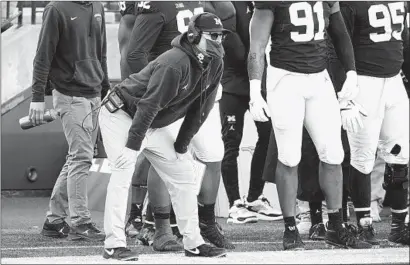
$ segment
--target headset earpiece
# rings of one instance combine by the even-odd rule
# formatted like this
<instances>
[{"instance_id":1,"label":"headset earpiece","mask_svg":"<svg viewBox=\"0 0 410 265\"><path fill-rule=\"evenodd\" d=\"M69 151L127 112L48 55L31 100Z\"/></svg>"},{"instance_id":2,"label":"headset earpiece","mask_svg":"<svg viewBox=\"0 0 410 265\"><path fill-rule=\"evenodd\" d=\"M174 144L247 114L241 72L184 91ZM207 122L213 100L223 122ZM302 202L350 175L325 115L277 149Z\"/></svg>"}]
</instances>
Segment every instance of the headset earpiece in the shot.
<instances>
[{"instance_id":1,"label":"headset earpiece","mask_svg":"<svg viewBox=\"0 0 410 265\"><path fill-rule=\"evenodd\" d=\"M188 26L188 32L187 37L188 35L188 41L192 44L198 44L200 41L202 31L198 30L195 24L196 20L204 13L202 13L200 14L195 15L189 23Z\"/></svg>"}]
</instances>

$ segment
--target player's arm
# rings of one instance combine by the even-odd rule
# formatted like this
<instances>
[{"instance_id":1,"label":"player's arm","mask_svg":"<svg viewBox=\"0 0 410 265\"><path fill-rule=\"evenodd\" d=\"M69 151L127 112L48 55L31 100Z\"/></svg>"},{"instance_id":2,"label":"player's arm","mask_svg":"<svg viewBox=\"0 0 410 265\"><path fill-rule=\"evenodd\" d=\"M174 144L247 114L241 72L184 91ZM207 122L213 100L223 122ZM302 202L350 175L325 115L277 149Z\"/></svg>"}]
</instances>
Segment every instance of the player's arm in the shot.
<instances>
[{"instance_id":1,"label":"player's arm","mask_svg":"<svg viewBox=\"0 0 410 265\"><path fill-rule=\"evenodd\" d=\"M340 11L339 4L337 1L332 7L330 16L329 21L329 25L328 32L332 39L334 47L338 57L348 75L356 71L354 53L352 42L347 29L342 15Z\"/></svg>"},{"instance_id":2,"label":"player's arm","mask_svg":"<svg viewBox=\"0 0 410 265\"><path fill-rule=\"evenodd\" d=\"M131 35L128 48L127 57L127 61L129 65L130 69L132 73L137 73L145 67L148 63L148 56L161 32L162 28L164 24L164 17L162 13L158 12L152 13L141 13L137 15Z\"/></svg>"},{"instance_id":3,"label":"player's arm","mask_svg":"<svg viewBox=\"0 0 410 265\"><path fill-rule=\"evenodd\" d=\"M102 69L104 73L104 78L102 82L102 87L101 96L102 100L106 95L110 88L107 63L107 54L106 56L107 50L106 30L105 19L105 15L104 8L102 8L102 42L103 40L102 47L102 54L100 62L101 64Z\"/></svg>"},{"instance_id":4,"label":"player's arm","mask_svg":"<svg viewBox=\"0 0 410 265\"><path fill-rule=\"evenodd\" d=\"M201 96L191 104L186 113L186 115L180 129L174 145L175 151L181 154L186 153L189 145L192 139L199 130L207 118L214 105L218 89L219 84L222 77L223 69L223 63L220 64L216 77L210 86L207 90L213 90L213 92L207 97L206 101L201 104Z\"/></svg>"},{"instance_id":5,"label":"player's arm","mask_svg":"<svg viewBox=\"0 0 410 265\"><path fill-rule=\"evenodd\" d=\"M259 89L258 93L260 92L263 73L265 66L265 50L268 43L272 26L274 20L274 16L273 12L269 9L260 9L256 6L255 10L250 23L250 50L249 50L247 66L249 78L251 85L251 89Z\"/></svg>"},{"instance_id":6,"label":"player's arm","mask_svg":"<svg viewBox=\"0 0 410 265\"><path fill-rule=\"evenodd\" d=\"M36 54L34 59L33 72L32 95L32 102L44 102L45 90L48 77L52 60L53 60L59 40L61 23L60 18L60 14L58 10L52 5L47 5L43 13L43 20L41 29L38 41Z\"/></svg>"},{"instance_id":7,"label":"player's arm","mask_svg":"<svg viewBox=\"0 0 410 265\"><path fill-rule=\"evenodd\" d=\"M402 71L407 81L407 83L405 83L406 90L409 97L410 97L410 85L408 80L410 80L410 47L409 30L408 17L409 15L408 10L409 6L407 4L406 9L406 11L404 23L404 28L402 33L403 47L403 57L404 61L402 67Z\"/></svg>"},{"instance_id":8,"label":"player's arm","mask_svg":"<svg viewBox=\"0 0 410 265\"><path fill-rule=\"evenodd\" d=\"M153 71L148 84L146 92L138 102L137 110L133 118L132 124L129 130L128 141L127 139L126 147L138 151L140 148L147 131L160 110L164 108L177 94L181 79L181 73L176 69L170 66L158 64L150 65L153 69L146 69L142 70ZM139 83L135 75L143 74L142 72L133 74L119 85L131 89Z\"/></svg>"},{"instance_id":9,"label":"player's arm","mask_svg":"<svg viewBox=\"0 0 410 265\"><path fill-rule=\"evenodd\" d=\"M353 38L354 31L355 27L354 28L355 23L356 13L354 8L347 3L342 2L341 4L340 2L340 11L344 20L345 25L348 32L351 38Z\"/></svg>"}]
</instances>

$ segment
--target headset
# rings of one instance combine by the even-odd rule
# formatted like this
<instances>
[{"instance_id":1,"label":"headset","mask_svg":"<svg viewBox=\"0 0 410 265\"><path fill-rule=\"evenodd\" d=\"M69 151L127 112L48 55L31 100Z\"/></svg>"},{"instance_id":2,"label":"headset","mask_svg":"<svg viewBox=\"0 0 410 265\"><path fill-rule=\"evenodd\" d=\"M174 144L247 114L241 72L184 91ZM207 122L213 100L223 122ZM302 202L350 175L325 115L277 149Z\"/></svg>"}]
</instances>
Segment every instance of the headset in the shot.
<instances>
[{"instance_id":1,"label":"headset","mask_svg":"<svg viewBox=\"0 0 410 265\"><path fill-rule=\"evenodd\" d=\"M197 44L200 42L202 31L198 30L198 29L195 24L197 19L202 15L206 13L206 12L202 13L201 13L194 16L192 18L188 25L188 29L187 33L188 41L192 44Z\"/></svg>"}]
</instances>

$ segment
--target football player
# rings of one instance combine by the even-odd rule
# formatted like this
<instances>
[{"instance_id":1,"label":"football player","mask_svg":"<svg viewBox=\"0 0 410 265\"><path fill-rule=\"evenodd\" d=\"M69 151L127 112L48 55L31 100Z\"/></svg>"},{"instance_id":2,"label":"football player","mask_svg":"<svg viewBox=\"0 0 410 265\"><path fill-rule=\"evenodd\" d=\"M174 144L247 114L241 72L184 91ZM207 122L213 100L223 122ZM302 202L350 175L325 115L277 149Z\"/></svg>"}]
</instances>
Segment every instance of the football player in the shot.
<instances>
[{"instance_id":1,"label":"football player","mask_svg":"<svg viewBox=\"0 0 410 265\"><path fill-rule=\"evenodd\" d=\"M129 44L127 60L132 72L138 72L152 60L171 48L170 44L173 38L187 30L189 19L196 14L200 14L205 10L214 13L216 9L220 9L223 16L230 16L230 9L220 5L216 6L195 1L189 2L137 2L136 9L137 15ZM192 145L196 159L205 165L205 170L200 191L198 197L198 209L202 236L217 246L231 249L235 247L223 236L215 219L215 204L221 175L220 170L221 161L223 156L223 144L220 134L220 122L218 116L212 113L219 110L216 107L193 140ZM161 251L168 251L179 250L177 245L171 234L163 232L169 227L170 208L170 201L164 185L155 170L150 170L148 183L150 207L154 213L156 231L153 240L149 239L154 227L146 224L151 221L149 217L138 237L145 244L153 242L154 249ZM155 201L163 207L153 205Z\"/></svg>"},{"instance_id":2,"label":"football player","mask_svg":"<svg viewBox=\"0 0 410 265\"><path fill-rule=\"evenodd\" d=\"M409 145L409 100L400 73L404 58L407 58L408 46L408 30L406 20L407 7L406 2L368 1L341 2L342 13L353 43L358 79L359 93L349 100L342 101L342 117L343 127L347 129L351 153L351 196L355 209L360 238L372 244L378 244L370 215L371 187L371 179L370 174L374 166L376 153L386 161L383 186L389 196L392 215L391 231L387 239L391 242L409 245L409 228L405 224L405 219L407 214Z\"/></svg>"},{"instance_id":3,"label":"football player","mask_svg":"<svg viewBox=\"0 0 410 265\"><path fill-rule=\"evenodd\" d=\"M303 126L307 129L315 145L320 158L319 173L319 183L325 195L329 219L326 235L326 243L345 248L371 248L370 244L358 240L342 225L342 170L341 165L344 155L340 133L341 125L339 103L336 97L332 83L326 70L327 64L327 33L332 36L337 54L346 71L347 78L340 93L345 98L349 98L357 94L357 78L352 45L341 15L338 2L322 1L313 1L309 2L256 2L254 15L250 25L251 44L248 59L248 70L250 81L250 112L256 121L267 121L271 117L278 148L278 162L275 175L277 188L285 224L283 242L284 250L305 248L296 226L295 215L295 207L298 184L298 165L301 158L301 150ZM261 83L265 60L265 50L270 36L271 38L270 63L267 74L267 104L261 94Z\"/></svg>"},{"instance_id":4,"label":"football player","mask_svg":"<svg viewBox=\"0 0 410 265\"><path fill-rule=\"evenodd\" d=\"M239 1L231 1L236 11L236 18L233 33L229 34L223 43L226 53L224 58L225 66L222 81L223 92L219 104L222 127L222 132L225 149L224 158L222 162L222 176L229 201L230 208L227 222L240 224L256 222L258 220L275 220L282 219L281 213L275 212L268 201L262 194L264 187L264 182L262 178L263 169L269 141L270 132L272 127L270 123L259 122L255 122L258 134L258 139L252 159L251 164L249 191L246 199L242 200L239 191L237 159L239 155L239 149L243 134L245 113L249 107L249 81L246 66L247 53L249 50L249 25L253 10L253 6L252 2ZM266 72L265 72L263 85L264 89L264 99L266 96L266 89L264 85L266 80Z\"/></svg>"}]
</instances>

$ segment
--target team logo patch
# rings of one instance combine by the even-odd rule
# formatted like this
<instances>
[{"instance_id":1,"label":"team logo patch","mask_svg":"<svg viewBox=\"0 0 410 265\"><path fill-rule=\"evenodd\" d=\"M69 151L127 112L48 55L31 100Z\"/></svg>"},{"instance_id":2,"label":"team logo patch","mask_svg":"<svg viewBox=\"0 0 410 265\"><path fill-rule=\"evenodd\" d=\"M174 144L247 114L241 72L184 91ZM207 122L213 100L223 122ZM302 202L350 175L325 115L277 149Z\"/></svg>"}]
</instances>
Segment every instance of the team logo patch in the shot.
<instances>
[{"instance_id":1,"label":"team logo patch","mask_svg":"<svg viewBox=\"0 0 410 265\"><path fill-rule=\"evenodd\" d=\"M236 116L234 115L226 115L227 123L230 125L228 130L231 131L235 131L235 127L234 126L236 123Z\"/></svg>"},{"instance_id":2,"label":"team logo patch","mask_svg":"<svg viewBox=\"0 0 410 265\"><path fill-rule=\"evenodd\" d=\"M102 17L101 14L97 13L99 14L95 14L94 16L97 21L100 22L102 21Z\"/></svg>"}]
</instances>

